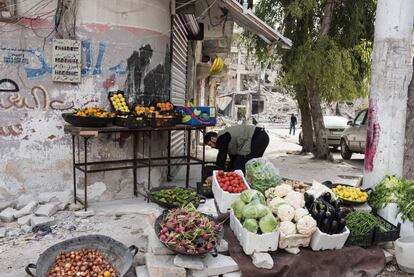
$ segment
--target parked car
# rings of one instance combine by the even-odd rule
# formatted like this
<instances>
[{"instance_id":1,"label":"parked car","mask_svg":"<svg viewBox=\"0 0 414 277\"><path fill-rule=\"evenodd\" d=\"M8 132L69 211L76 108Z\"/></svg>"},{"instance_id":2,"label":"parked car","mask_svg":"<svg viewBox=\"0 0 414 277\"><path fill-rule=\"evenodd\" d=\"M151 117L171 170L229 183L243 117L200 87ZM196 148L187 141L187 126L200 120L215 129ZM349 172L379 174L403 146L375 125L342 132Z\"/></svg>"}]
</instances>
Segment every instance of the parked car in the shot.
<instances>
[{"instance_id":1,"label":"parked car","mask_svg":"<svg viewBox=\"0 0 414 277\"><path fill-rule=\"evenodd\" d=\"M341 154L342 158L347 160L351 158L353 153L359 153L364 154L365 150L367 131L367 118L368 110L364 109L357 115L353 121L348 122L349 127L345 129L342 135L340 144L341 148Z\"/></svg>"},{"instance_id":2,"label":"parked car","mask_svg":"<svg viewBox=\"0 0 414 277\"><path fill-rule=\"evenodd\" d=\"M323 118L325 127L328 131L328 140L329 146L336 148L340 147L341 136L343 132L347 127L348 118L337 116L324 116ZM299 145L302 145L303 141L303 135L301 131L299 134Z\"/></svg>"}]
</instances>

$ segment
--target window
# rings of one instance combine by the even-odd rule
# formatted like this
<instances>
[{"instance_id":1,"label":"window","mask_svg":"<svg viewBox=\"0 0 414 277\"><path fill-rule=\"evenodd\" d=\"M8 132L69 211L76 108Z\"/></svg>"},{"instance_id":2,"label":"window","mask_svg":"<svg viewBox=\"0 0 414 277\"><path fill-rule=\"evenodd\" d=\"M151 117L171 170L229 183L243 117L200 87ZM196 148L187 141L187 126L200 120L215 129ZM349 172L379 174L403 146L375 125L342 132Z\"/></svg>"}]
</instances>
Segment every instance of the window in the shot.
<instances>
[{"instance_id":1,"label":"window","mask_svg":"<svg viewBox=\"0 0 414 277\"><path fill-rule=\"evenodd\" d=\"M363 124L365 123L365 119L367 111L368 110L365 110L361 111L355 119L354 124L354 125L358 125L358 126Z\"/></svg>"}]
</instances>

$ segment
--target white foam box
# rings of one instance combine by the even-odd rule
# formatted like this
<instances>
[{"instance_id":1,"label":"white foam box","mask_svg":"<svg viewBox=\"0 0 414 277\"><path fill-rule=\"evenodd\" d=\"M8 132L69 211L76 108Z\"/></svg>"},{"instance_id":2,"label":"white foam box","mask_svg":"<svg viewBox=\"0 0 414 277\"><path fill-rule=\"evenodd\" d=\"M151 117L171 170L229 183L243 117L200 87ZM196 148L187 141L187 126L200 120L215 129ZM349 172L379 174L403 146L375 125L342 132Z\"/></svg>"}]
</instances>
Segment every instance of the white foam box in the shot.
<instances>
[{"instance_id":1,"label":"white foam box","mask_svg":"<svg viewBox=\"0 0 414 277\"><path fill-rule=\"evenodd\" d=\"M400 236L401 237L414 236L414 223L407 219L405 221L402 219L402 215L403 214L399 213L398 214L395 221L395 226L399 223L401 223Z\"/></svg>"},{"instance_id":2,"label":"white foam box","mask_svg":"<svg viewBox=\"0 0 414 277\"><path fill-rule=\"evenodd\" d=\"M350 233L349 228L345 227L342 233L329 235L330 234L323 233L318 227L317 229L313 234L310 243L310 245L313 251L328 250L339 249L343 248L348 237Z\"/></svg>"},{"instance_id":3,"label":"white foam box","mask_svg":"<svg viewBox=\"0 0 414 277\"><path fill-rule=\"evenodd\" d=\"M283 232L280 232L279 244L279 248L283 249L290 248L308 247L309 246L312 235L306 236L301 234L287 235L283 234Z\"/></svg>"},{"instance_id":4,"label":"white foam box","mask_svg":"<svg viewBox=\"0 0 414 277\"><path fill-rule=\"evenodd\" d=\"M250 255L256 252L262 252L275 251L278 249L279 231L275 231L270 233L260 234L255 234L251 232L244 228L239 220L235 216L232 209L230 212L230 227L233 232L239 241L242 247L245 254Z\"/></svg>"},{"instance_id":5,"label":"white foam box","mask_svg":"<svg viewBox=\"0 0 414 277\"><path fill-rule=\"evenodd\" d=\"M396 226L398 224L397 220L397 216L399 212L399 209L398 204L394 203L389 203L391 204L388 204L383 208L377 210L377 214L392 224Z\"/></svg>"},{"instance_id":6,"label":"white foam box","mask_svg":"<svg viewBox=\"0 0 414 277\"><path fill-rule=\"evenodd\" d=\"M230 193L226 191L223 190L218 183L216 176L218 172L219 171L213 171L212 189L214 196L216 202L219 209L220 213L228 213L230 208L231 204L238 199L241 193ZM249 185L244 176L243 172L240 170L236 170L235 173L243 177L243 179L248 189L250 189Z\"/></svg>"}]
</instances>

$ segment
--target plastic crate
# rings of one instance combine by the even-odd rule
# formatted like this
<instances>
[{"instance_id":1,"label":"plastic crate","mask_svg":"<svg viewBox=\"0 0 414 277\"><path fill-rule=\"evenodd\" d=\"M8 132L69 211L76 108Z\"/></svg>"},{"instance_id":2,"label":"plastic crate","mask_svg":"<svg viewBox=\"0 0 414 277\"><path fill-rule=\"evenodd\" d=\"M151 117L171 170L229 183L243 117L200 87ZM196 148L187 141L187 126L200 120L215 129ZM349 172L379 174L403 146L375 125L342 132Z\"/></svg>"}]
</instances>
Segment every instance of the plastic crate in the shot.
<instances>
[{"instance_id":1,"label":"plastic crate","mask_svg":"<svg viewBox=\"0 0 414 277\"><path fill-rule=\"evenodd\" d=\"M371 230L368 234L362 235L355 235L351 232L345 244L347 245L351 245L364 247L368 247L373 245L374 234L374 230Z\"/></svg>"},{"instance_id":2,"label":"plastic crate","mask_svg":"<svg viewBox=\"0 0 414 277\"><path fill-rule=\"evenodd\" d=\"M386 242L393 241L397 240L400 236L401 225L399 222L396 226L391 223L382 217L378 215L376 215L379 219L383 221L387 230L388 231L382 231L377 228L375 230L373 240L373 244L385 243Z\"/></svg>"},{"instance_id":3,"label":"plastic crate","mask_svg":"<svg viewBox=\"0 0 414 277\"><path fill-rule=\"evenodd\" d=\"M214 196L216 202L219 210L222 213L228 213L229 210L232 203L238 199L241 193L230 193L226 191L223 190L218 183L216 176L218 171L213 171L212 185L212 189ZM240 170L236 170L235 173L243 177L243 179L248 189L250 189L250 188L246 180L242 171Z\"/></svg>"},{"instance_id":4,"label":"plastic crate","mask_svg":"<svg viewBox=\"0 0 414 277\"><path fill-rule=\"evenodd\" d=\"M278 248L279 235L279 231L275 231L270 233L260 234L255 234L251 232L244 228L239 220L235 216L232 209L230 212L230 227L233 232L239 241L242 247L245 254L250 255L256 252L261 252L276 251Z\"/></svg>"}]
</instances>

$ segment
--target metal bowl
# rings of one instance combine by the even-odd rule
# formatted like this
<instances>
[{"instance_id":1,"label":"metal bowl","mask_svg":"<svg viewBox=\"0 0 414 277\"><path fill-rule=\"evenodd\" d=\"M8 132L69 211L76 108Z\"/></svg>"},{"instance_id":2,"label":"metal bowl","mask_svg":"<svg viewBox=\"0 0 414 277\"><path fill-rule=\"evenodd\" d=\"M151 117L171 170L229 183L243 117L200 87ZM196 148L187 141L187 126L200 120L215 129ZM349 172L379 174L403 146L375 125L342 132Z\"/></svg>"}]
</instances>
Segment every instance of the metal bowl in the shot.
<instances>
[{"instance_id":1,"label":"metal bowl","mask_svg":"<svg viewBox=\"0 0 414 277\"><path fill-rule=\"evenodd\" d=\"M134 256L138 253L138 248L134 245L127 247L123 244L109 237L101 235L89 235L70 239L56 244L50 247L39 256L36 264L30 264L26 266L25 270L28 275L35 277L46 277L49 270L55 263L56 257L62 252L78 251L83 248L97 249L102 253L107 261L120 273L119 277L136 277L136 272L133 264ZM33 274L30 269L36 269L36 275Z\"/></svg>"},{"instance_id":2,"label":"metal bowl","mask_svg":"<svg viewBox=\"0 0 414 277\"><path fill-rule=\"evenodd\" d=\"M62 116L65 121L70 124L77 127L88 127L97 128L106 127L112 125L113 121L113 118L88 117L84 117L76 116L75 114L71 113L62 113Z\"/></svg>"},{"instance_id":3,"label":"metal bowl","mask_svg":"<svg viewBox=\"0 0 414 277\"><path fill-rule=\"evenodd\" d=\"M178 208L179 207L170 203L166 203L161 201L152 195L153 192L155 192L167 189L173 189L178 187L172 186L164 186L166 187L162 187L152 188L147 195L151 202L153 202L167 209L168 209ZM195 202L190 202L197 208L200 204L204 204L206 202L206 198L203 196L197 194L197 199L199 199ZM197 193L195 190L188 188L186 188L186 189L191 191Z\"/></svg>"},{"instance_id":4,"label":"metal bowl","mask_svg":"<svg viewBox=\"0 0 414 277\"><path fill-rule=\"evenodd\" d=\"M352 206L356 206L365 204L365 203L369 202L371 195L371 193L372 189L361 189L362 192L366 192L368 195L367 200L363 202L348 200L343 198L338 195L337 195L340 200L345 204ZM332 189L340 185L342 186L351 187L355 187L350 185L344 184L333 184L330 186L328 186Z\"/></svg>"},{"instance_id":5,"label":"metal bowl","mask_svg":"<svg viewBox=\"0 0 414 277\"><path fill-rule=\"evenodd\" d=\"M202 256L206 254L211 253L214 258L218 255L218 250L217 252L216 244L212 249L208 249L203 253L197 253L191 254L186 252L180 251L178 251L172 248L168 245L163 242L160 238L161 228L161 223L164 217L169 211L170 210L164 210L162 214L156 219L154 226L155 231L162 244L175 253L188 256ZM218 238L217 242L224 237L224 230L223 225L221 229L218 233L216 238ZM203 213L201 214L205 216L216 223L220 223L218 221L211 216Z\"/></svg>"}]
</instances>

